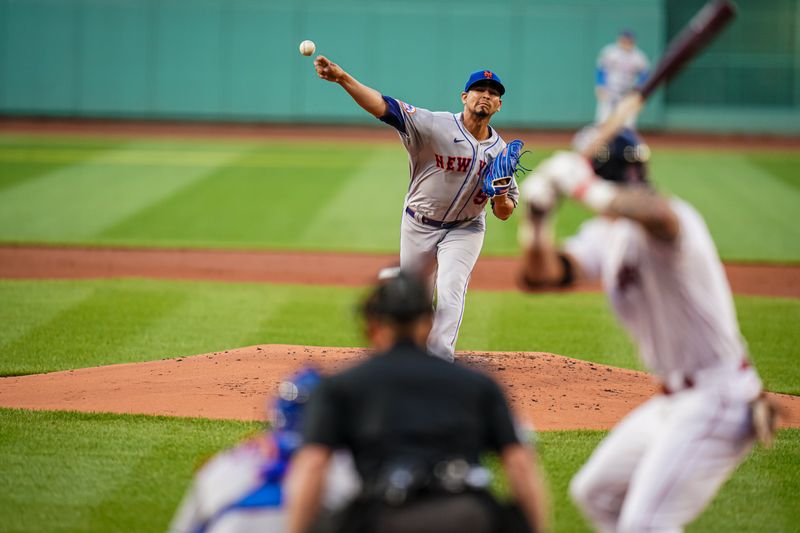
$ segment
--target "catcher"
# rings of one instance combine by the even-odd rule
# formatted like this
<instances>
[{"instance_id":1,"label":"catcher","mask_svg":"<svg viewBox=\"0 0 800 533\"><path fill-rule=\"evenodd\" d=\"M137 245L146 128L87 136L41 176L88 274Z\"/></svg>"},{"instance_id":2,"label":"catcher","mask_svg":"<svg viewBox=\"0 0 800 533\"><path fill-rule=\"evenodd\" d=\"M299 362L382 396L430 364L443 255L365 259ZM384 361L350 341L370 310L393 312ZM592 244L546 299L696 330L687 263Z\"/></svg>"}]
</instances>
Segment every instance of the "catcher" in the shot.
<instances>
[{"instance_id":1,"label":"catcher","mask_svg":"<svg viewBox=\"0 0 800 533\"><path fill-rule=\"evenodd\" d=\"M215 532L220 533L252 533L266 531L284 531L286 527L286 508L284 504L284 479L292 456L302 444L301 425L308 398L321 379L314 369L306 369L280 384L278 396L271 407L271 431L264 431L232 448L218 453L199 469L169 528L169 533ZM349 454L337 452L326 480L323 506L329 510L344 507L359 489L359 482Z\"/></svg>"},{"instance_id":2,"label":"catcher","mask_svg":"<svg viewBox=\"0 0 800 533\"><path fill-rule=\"evenodd\" d=\"M700 214L685 201L660 194L649 185L646 166L650 151L634 131L624 130L587 160L576 152L559 152L543 162L522 185L522 200L526 215L519 236L524 250L522 278L525 287L564 286L582 279L599 279L618 318L637 344L644 363L662 383L663 391L630 413L611 432L571 482L570 491L575 502L598 531L679 531L701 513L722 485L749 452L760 429L767 440L774 424L773 411L763 398L760 379L752 365L738 327L732 295L711 236ZM562 197L577 200L597 214L558 250L553 237L553 214ZM576 150L592 142L593 130L587 130L577 137Z\"/></svg>"}]
</instances>

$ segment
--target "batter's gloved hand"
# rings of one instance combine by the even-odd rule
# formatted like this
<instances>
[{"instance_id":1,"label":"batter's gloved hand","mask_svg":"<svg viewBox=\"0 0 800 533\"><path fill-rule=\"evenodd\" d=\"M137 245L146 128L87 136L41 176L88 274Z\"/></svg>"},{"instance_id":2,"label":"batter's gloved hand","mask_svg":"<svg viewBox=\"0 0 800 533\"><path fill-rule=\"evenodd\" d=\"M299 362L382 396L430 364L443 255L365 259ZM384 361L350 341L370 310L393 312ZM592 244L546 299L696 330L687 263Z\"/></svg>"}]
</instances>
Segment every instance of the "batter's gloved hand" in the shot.
<instances>
[{"instance_id":1,"label":"batter's gloved hand","mask_svg":"<svg viewBox=\"0 0 800 533\"><path fill-rule=\"evenodd\" d=\"M520 140L514 140L497 156L487 168L483 176L482 191L490 198L507 193L511 185L513 177L519 172L531 170L524 167L520 164L521 151L524 143Z\"/></svg>"}]
</instances>

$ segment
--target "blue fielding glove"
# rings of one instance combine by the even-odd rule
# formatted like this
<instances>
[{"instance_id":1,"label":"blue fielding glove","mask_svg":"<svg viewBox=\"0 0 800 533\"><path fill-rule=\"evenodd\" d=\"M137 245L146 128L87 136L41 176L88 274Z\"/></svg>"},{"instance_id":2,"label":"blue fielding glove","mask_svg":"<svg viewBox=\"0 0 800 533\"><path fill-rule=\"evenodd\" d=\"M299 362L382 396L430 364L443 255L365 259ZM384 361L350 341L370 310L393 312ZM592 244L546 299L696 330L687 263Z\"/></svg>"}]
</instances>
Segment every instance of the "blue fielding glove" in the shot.
<instances>
[{"instance_id":1,"label":"blue fielding glove","mask_svg":"<svg viewBox=\"0 0 800 533\"><path fill-rule=\"evenodd\" d=\"M512 179L517 172L531 170L522 166L519 161L521 156L524 152L521 152L524 143L520 140L513 140L506 147L488 166L483 178L482 191L490 198L507 193L512 183Z\"/></svg>"}]
</instances>

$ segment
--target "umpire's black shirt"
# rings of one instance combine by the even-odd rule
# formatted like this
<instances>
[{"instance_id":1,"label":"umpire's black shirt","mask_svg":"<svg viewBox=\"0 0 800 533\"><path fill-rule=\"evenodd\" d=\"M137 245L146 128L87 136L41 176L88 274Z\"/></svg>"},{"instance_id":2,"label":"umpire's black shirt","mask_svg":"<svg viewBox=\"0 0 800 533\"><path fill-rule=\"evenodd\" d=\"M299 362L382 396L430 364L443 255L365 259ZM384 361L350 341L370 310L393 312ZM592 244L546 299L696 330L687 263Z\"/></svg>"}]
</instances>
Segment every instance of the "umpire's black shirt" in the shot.
<instances>
[{"instance_id":1,"label":"umpire's black shirt","mask_svg":"<svg viewBox=\"0 0 800 533\"><path fill-rule=\"evenodd\" d=\"M357 469L364 480L374 480L386 464L398 460L411 460L431 467L440 461L460 457L474 464L487 451L500 451L508 445L519 442L506 401L498 385L487 376L428 354L409 342L400 342L387 353L374 355L368 360L346 371L325 379L312 394L304 422L305 443L322 445L331 449L347 448L352 451Z\"/></svg>"}]
</instances>

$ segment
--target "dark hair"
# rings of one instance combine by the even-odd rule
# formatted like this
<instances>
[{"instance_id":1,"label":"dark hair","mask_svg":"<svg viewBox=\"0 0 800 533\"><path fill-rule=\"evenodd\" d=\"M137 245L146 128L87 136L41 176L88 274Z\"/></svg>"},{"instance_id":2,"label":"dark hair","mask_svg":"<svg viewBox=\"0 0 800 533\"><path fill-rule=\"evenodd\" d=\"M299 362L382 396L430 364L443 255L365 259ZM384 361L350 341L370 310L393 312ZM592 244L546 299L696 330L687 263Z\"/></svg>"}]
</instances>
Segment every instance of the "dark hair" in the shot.
<instances>
[{"instance_id":1,"label":"dark hair","mask_svg":"<svg viewBox=\"0 0 800 533\"><path fill-rule=\"evenodd\" d=\"M392 323L402 326L410 324L421 318L432 315L432 308L431 295L424 280L418 276L401 270L397 275L381 281L371 292L367 297L363 305L363 314L369 320L378 320Z\"/></svg>"}]
</instances>

